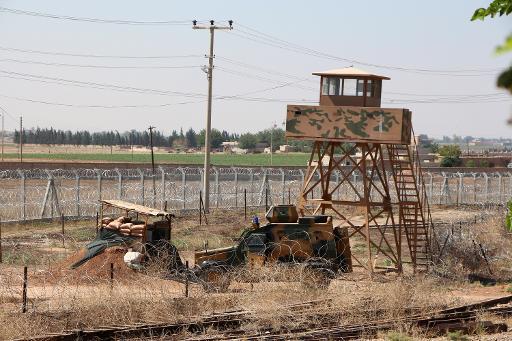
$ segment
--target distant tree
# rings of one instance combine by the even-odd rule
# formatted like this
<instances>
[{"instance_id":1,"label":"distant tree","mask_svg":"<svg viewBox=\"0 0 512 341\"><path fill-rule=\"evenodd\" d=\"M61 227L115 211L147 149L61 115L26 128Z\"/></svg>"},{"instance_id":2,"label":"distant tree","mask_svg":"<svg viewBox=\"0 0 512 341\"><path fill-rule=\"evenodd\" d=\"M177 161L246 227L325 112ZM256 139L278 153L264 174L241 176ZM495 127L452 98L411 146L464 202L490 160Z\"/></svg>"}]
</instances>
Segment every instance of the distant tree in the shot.
<instances>
[{"instance_id":1,"label":"distant tree","mask_svg":"<svg viewBox=\"0 0 512 341\"><path fill-rule=\"evenodd\" d=\"M444 145L438 149L438 153L442 156L445 157L449 156L450 157L460 157L462 153L460 147L457 145Z\"/></svg>"},{"instance_id":2,"label":"distant tree","mask_svg":"<svg viewBox=\"0 0 512 341\"><path fill-rule=\"evenodd\" d=\"M446 156L442 158L440 164L441 167L455 167L460 166L462 162L460 158L450 156Z\"/></svg>"},{"instance_id":3,"label":"distant tree","mask_svg":"<svg viewBox=\"0 0 512 341\"><path fill-rule=\"evenodd\" d=\"M473 160L468 160L465 164L466 167L474 167L476 166L476 162Z\"/></svg>"},{"instance_id":4,"label":"distant tree","mask_svg":"<svg viewBox=\"0 0 512 341\"><path fill-rule=\"evenodd\" d=\"M186 146L190 148L194 148L197 147L197 140L195 131L191 128L185 133L185 136Z\"/></svg>"},{"instance_id":5,"label":"distant tree","mask_svg":"<svg viewBox=\"0 0 512 341\"><path fill-rule=\"evenodd\" d=\"M438 153L439 151L439 144L435 142L433 142L431 143L429 148L432 153Z\"/></svg>"},{"instance_id":6,"label":"distant tree","mask_svg":"<svg viewBox=\"0 0 512 341\"><path fill-rule=\"evenodd\" d=\"M257 136L251 133L244 133L246 134L241 134L239 138L239 147L243 149L250 149L255 148L256 144L258 141Z\"/></svg>"},{"instance_id":7,"label":"distant tree","mask_svg":"<svg viewBox=\"0 0 512 341\"><path fill-rule=\"evenodd\" d=\"M460 157L462 153L459 146L457 145L447 145L440 147L438 151L441 156L443 157L440 163L441 168L442 167L456 167L461 165L462 161Z\"/></svg>"}]
</instances>

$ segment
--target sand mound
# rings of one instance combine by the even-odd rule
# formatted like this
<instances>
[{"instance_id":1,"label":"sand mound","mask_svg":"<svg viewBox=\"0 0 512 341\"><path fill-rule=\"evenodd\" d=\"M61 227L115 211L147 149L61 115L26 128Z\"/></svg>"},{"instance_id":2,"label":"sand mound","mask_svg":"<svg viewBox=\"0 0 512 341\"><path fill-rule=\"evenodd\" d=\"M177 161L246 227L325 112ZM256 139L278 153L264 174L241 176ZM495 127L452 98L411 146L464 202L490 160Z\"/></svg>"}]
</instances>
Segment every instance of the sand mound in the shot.
<instances>
[{"instance_id":1,"label":"sand mound","mask_svg":"<svg viewBox=\"0 0 512 341\"><path fill-rule=\"evenodd\" d=\"M47 280L53 279L58 281L67 280L82 283L96 283L104 281L106 282L110 281L111 264L113 264L114 280L120 282L129 281L141 276L141 274L127 267L123 260L124 254L127 252L126 248L117 246L108 248L103 252L75 269L71 269L71 265L83 258L86 253L85 249L80 250L64 260L48 274Z\"/></svg>"}]
</instances>

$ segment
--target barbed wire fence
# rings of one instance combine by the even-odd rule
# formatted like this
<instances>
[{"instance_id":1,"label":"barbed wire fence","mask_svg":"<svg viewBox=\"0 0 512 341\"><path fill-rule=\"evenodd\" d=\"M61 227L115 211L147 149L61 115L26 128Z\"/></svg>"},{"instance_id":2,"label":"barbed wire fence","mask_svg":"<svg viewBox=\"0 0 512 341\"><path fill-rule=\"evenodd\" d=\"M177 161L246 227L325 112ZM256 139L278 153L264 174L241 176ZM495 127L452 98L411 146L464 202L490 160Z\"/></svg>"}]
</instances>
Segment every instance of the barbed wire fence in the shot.
<instances>
[{"instance_id":1,"label":"barbed wire fence","mask_svg":"<svg viewBox=\"0 0 512 341\"><path fill-rule=\"evenodd\" d=\"M198 167L157 167L154 177L151 169L100 169L50 170L44 169L22 170L0 170L0 219L4 222L18 222L59 217L63 215L67 218L83 218L95 216L99 208L99 199L120 199L140 204L182 213L198 209L200 193L202 186L203 169ZM278 204L295 203L304 181L305 171L300 169L266 168L214 167L211 172L210 207L214 209L233 209L245 207L263 207L267 204ZM424 181L430 204L434 205L503 204L512 197L512 173L470 173L424 172ZM338 199L351 191L350 187L341 185L334 194ZM343 177L338 170L332 174L330 181L337 185ZM354 173L352 177L353 182L362 186L360 174ZM155 185L153 192L153 176Z\"/></svg>"}]
</instances>

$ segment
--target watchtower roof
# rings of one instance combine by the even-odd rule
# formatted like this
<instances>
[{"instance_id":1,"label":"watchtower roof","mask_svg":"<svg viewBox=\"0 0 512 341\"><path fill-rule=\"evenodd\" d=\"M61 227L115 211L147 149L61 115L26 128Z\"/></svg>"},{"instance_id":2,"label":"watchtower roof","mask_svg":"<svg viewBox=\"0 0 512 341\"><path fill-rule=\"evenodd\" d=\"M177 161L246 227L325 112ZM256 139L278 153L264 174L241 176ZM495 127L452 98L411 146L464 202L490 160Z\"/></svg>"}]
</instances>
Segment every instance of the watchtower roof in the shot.
<instances>
[{"instance_id":1,"label":"watchtower roof","mask_svg":"<svg viewBox=\"0 0 512 341\"><path fill-rule=\"evenodd\" d=\"M312 75L323 76L327 76L348 77L357 77L374 78L386 80L390 80L390 78L385 76L378 75L353 67L346 67L348 68L333 69L325 71L317 72L313 72Z\"/></svg>"}]
</instances>

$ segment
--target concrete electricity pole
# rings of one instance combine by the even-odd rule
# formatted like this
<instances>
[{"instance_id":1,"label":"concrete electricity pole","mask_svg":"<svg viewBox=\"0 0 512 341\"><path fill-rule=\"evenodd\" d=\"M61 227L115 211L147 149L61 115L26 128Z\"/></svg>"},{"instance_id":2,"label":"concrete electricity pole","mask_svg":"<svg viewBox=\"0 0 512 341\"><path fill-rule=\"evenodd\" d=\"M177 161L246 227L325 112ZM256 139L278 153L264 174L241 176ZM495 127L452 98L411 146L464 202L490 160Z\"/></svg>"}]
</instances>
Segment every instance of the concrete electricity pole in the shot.
<instances>
[{"instance_id":1,"label":"concrete electricity pole","mask_svg":"<svg viewBox=\"0 0 512 341\"><path fill-rule=\"evenodd\" d=\"M151 153L152 171L152 175L153 195L153 202L156 198L155 177L155 165L154 160L153 141L153 129L155 129L155 127L151 126L148 128L150 132L150 143Z\"/></svg>"},{"instance_id":2,"label":"concrete electricity pole","mask_svg":"<svg viewBox=\"0 0 512 341\"><path fill-rule=\"evenodd\" d=\"M1 125L1 157L2 163L4 160L4 133L5 135L4 128L4 119L5 115L3 112L1 115L2 120Z\"/></svg>"},{"instance_id":3,"label":"concrete electricity pole","mask_svg":"<svg viewBox=\"0 0 512 341\"><path fill-rule=\"evenodd\" d=\"M210 20L210 25L200 26L202 25L197 25L197 21L193 20L193 29L210 29L210 42L209 65L207 69L208 87L208 99L206 120L205 139L205 154L203 184L204 210L209 213L209 198L210 200L209 190L210 157L211 145L210 137L211 131L211 121L212 99L213 66L214 52L214 34L215 30L231 30L233 22L232 20L228 20L229 26L215 26L214 20Z\"/></svg>"}]
</instances>

